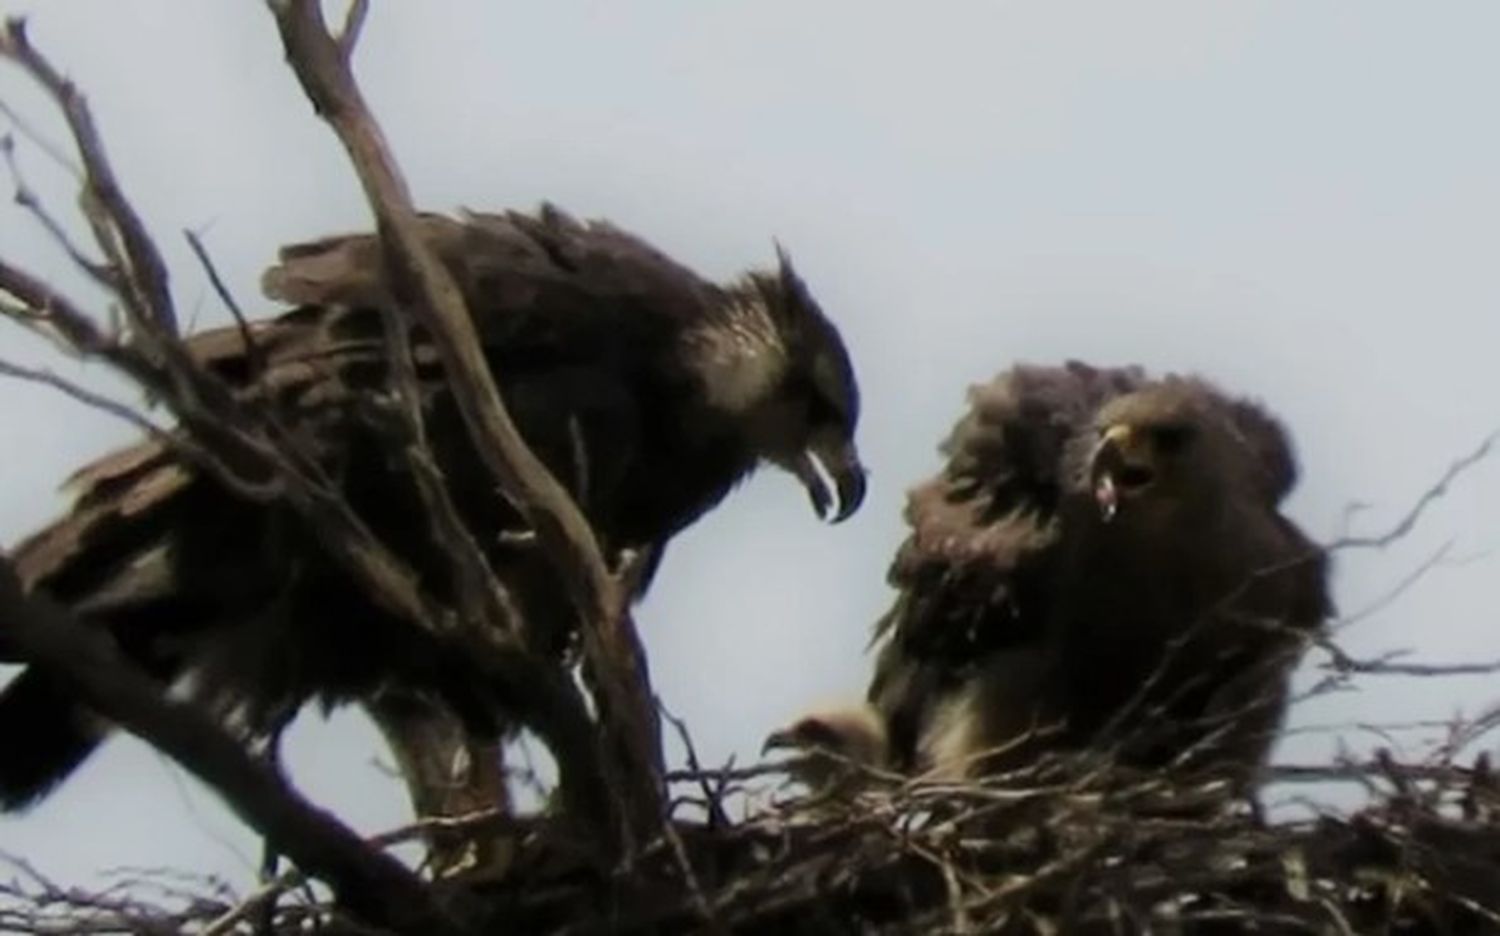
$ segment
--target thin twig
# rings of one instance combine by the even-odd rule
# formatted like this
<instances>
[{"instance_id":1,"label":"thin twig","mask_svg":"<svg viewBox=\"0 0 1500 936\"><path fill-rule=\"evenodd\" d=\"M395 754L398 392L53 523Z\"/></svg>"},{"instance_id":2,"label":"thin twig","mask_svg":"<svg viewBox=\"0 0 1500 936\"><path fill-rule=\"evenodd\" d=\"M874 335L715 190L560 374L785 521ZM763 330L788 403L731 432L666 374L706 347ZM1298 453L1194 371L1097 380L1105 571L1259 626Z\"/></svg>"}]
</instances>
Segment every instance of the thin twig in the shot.
<instances>
[{"instance_id":1,"label":"thin twig","mask_svg":"<svg viewBox=\"0 0 1500 936\"><path fill-rule=\"evenodd\" d=\"M368 0L351 0L346 12L343 24L336 38L340 56L346 64L351 60L366 22L369 8Z\"/></svg>"},{"instance_id":2,"label":"thin twig","mask_svg":"<svg viewBox=\"0 0 1500 936\"><path fill-rule=\"evenodd\" d=\"M0 98L0 112L17 130L23 136L50 158L52 162L74 179L81 182L83 178L83 171L79 166L68 158L64 149L39 131L16 110Z\"/></svg>"},{"instance_id":3,"label":"thin twig","mask_svg":"<svg viewBox=\"0 0 1500 936\"><path fill-rule=\"evenodd\" d=\"M209 280L211 286L222 303L231 315L238 329L245 347L245 354L252 380L265 370L265 358L254 333L240 305L226 285L198 233L186 228L182 233Z\"/></svg>"},{"instance_id":4,"label":"thin twig","mask_svg":"<svg viewBox=\"0 0 1500 936\"><path fill-rule=\"evenodd\" d=\"M1374 659L1359 659L1350 655L1329 637L1318 636L1313 639L1314 644L1330 655L1329 667L1340 672L1379 675L1424 676L1483 675L1500 672L1500 659L1470 663L1393 663L1396 658L1406 655L1409 651L1389 651Z\"/></svg>"},{"instance_id":5,"label":"thin twig","mask_svg":"<svg viewBox=\"0 0 1500 936\"><path fill-rule=\"evenodd\" d=\"M47 232L51 238L66 254L76 267L102 288L112 291L116 285L111 276L109 266L90 257L67 233L60 222L48 211L34 191L26 182L15 153L14 139L8 134L0 138L0 150L3 154L12 180L14 191L13 200L34 217Z\"/></svg>"},{"instance_id":6,"label":"thin twig","mask_svg":"<svg viewBox=\"0 0 1500 936\"><path fill-rule=\"evenodd\" d=\"M1448 557L1454 542L1449 539L1387 591L1354 613L1339 618L1332 629L1341 631L1384 610L1394 603L1418 583L1434 568L1438 566Z\"/></svg>"},{"instance_id":7,"label":"thin twig","mask_svg":"<svg viewBox=\"0 0 1500 936\"><path fill-rule=\"evenodd\" d=\"M1412 530L1428 508L1447 493L1452 483L1467 471L1488 457L1500 433L1496 431L1485 437L1474 450L1451 463L1439 480L1421 494L1411 508L1385 533L1367 536L1343 536L1328 545L1328 551L1362 548L1384 549L1405 536Z\"/></svg>"},{"instance_id":8,"label":"thin twig","mask_svg":"<svg viewBox=\"0 0 1500 936\"><path fill-rule=\"evenodd\" d=\"M90 390L49 370L28 367L0 359L0 375L42 385L58 391L75 400L129 423L156 440L175 447L192 444L178 439L166 430L158 426L143 414L129 406Z\"/></svg>"},{"instance_id":9,"label":"thin twig","mask_svg":"<svg viewBox=\"0 0 1500 936\"><path fill-rule=\"evenodd\" d=\"M0 32L0 55L17 63L53 98L64 115L78 147L85 171L86 213L97 222L96 233L106 255L114 255L114 238L118 237L133 301L127 304L143 322L150 322L167 337L179 334L166 265L138 213L120 187L87 103L75 86L29 43L23 19L11 18ZM97 207L97 211L88 210L89 203Z\"/></svg>"}]
</instances>

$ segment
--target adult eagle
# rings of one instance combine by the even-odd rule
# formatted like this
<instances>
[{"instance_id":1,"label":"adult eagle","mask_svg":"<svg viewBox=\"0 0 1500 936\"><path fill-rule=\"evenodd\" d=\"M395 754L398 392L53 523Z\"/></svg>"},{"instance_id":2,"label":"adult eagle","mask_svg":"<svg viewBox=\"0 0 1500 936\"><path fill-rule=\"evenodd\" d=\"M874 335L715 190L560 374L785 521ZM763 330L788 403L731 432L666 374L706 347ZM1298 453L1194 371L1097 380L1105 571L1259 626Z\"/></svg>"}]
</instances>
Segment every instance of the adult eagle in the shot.
<instances>
[{"instance_id":1,"label":"adult eagle","mask_svg":"<svg viewBox=\"0 0 1500 936\"><path fill-rule=\"evenodd\" d=\"M577 499L609 555L633 549L653 567L669 539L713 507L763 460L784 467L803 482L818 513L836 522L856 511L864 495L864 473L853 445L860 399L843 341L782 253L776 270L752 272L728 286L711 285L638 238L604 222L579 222L546 205L535 217L517 213L425 217L425 235L464 293L490 365L523 437ZM249 738L270 736L312 697L331 705L393 688L435 694L469 721L493 719L496 701L460 654L388 615L357 587L290 509L244 501L163 444L148 442L105 457L74 476L75 503L69 514L19 545L13 557L22 579L110 633L127 656L155 678L196 700ZM390 389L380 307L389 302L377 238L358 234L289 247L264 279L267 294L297 307L273 320L200 334L187 342L194 358L300 435L375 535L407 561L436 595L452 595L449 564L431 541L418 492L389 448L378 401ZM528 645L561 654L572 637L575 613L550 564L519 536L523 528L473 451L431 346L416 328L412 338L430 443L466 523L524 612ZM26 669L0 695L0 807L15 809L35 800L72 771L96 747L107 726L39 669Z\"/></svg>"},{"instance_id":2,"label":"adult eagle","mask_svg":"<svg viewBox=\"0 0 1500 936\"><path fill-rule=\"evenodd\" d=\"M1045 752L1091 748L1140 768L1184 764L1224 769L1248 783L1266 756L1287 705L1289 676L1309 636L1330 615L1325 554L1278 511L1297 474L1286 431L1263 409L1190 377L1149 378L1140 368L1099 369L1071 362L1062 368L1019 366L970 392L970 407L942 448L948 464L910 494L906 515L911 530L889 573L900 595L876 628L881 647L868 699L887 727L889 759L897 769L969 776L1026 765Z\"/></svg>"}]
</instances>

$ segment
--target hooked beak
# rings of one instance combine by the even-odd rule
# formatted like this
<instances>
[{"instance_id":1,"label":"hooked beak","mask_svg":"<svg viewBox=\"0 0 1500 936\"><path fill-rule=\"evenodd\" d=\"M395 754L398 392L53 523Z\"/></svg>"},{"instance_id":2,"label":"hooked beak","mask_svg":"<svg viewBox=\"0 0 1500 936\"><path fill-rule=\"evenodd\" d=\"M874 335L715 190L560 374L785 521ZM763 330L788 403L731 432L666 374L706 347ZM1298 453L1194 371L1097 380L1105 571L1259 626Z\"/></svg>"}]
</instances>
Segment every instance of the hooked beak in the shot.
<instances>
[{"instance_id":1,"label":"hooked beak","mask_svg":"<svg viewBox=\"0 0 1500 936\"><path fill-rule=\"evenodd\" d=\"M1128 424L1115 424L1106 430L1091 459L1090 468L1090 487L1104 523L1112 522L1118 514L1123 499L1148 487L1156 479L1148 452L1143 452L1139 437Z\"/></svg>"},{"instance_id":2,"label":"hooked beak","mask_svg":"<svg viewBox=\"0 0 1500 936\"><path fill-rule=\"evenodd\" d=\"M853 440L833 431L817 434L804 450L796 454L787 467L805 487L814 509L822 520L835 524L846 520L857 511L865 497L867 488L866 475Z\"/></svg>"},{"instance_id":3,"label":"hooked beak","mask_svg":"<svg viewBox=\"0 0 1500 936\"><path fill-rule=\"evenodd\" d=\"M801 746L794 732L790 729L780 729L767 736L760 751L760 755L763 757L774 751L793 749L799 749Z\"/></svg>"}]
</instances>

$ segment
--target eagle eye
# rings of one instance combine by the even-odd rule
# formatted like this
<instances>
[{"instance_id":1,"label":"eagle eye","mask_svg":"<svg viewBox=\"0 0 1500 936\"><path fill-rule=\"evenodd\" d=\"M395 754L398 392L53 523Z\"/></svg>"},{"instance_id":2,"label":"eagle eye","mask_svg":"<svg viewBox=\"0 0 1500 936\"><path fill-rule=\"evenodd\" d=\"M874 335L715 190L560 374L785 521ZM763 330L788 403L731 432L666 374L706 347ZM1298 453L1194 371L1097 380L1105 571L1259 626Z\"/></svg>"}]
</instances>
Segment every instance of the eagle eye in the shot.
<instances>
[{"instance_id":1,"label":"eagle eye","mask_svg":"<svg viewBox=\"0 0 1500 936\"><path fill-rule=\"evenodd\" d=\"M1184 449L1191 440L1195 431L1187 425L1165 425L1152 428L1151 433L1153 444L1157 451L1165 455L1173 455Z\"/></svg>"},{"instance_id":2,"label":"eagle eye","mask_svg":"<svg viewBox=\"0 0 1500 936\"><path fill-rule=\"evenodd\" d=\"M1137 465L1127 464L1120 468L1117 474L1117 482L1122 488L1131 489L1141 489L1151 484L1155 479L1155 473L1148 467Z\"/></svg>"},{"instance_id":3,"label":"eagle eye","mask_svg":"<svg viewBox=\"0 0 1500 936\"><path fill-rule=\"evenodd\" d=\"M850 422L852 415L852 404L845 384L840 375L840 370L828 355L820 355L813 364L811 379L814 396L820 404L819 408L824 410L833 417L831 421L842 425Z\"/></svg>"}]
</instances>

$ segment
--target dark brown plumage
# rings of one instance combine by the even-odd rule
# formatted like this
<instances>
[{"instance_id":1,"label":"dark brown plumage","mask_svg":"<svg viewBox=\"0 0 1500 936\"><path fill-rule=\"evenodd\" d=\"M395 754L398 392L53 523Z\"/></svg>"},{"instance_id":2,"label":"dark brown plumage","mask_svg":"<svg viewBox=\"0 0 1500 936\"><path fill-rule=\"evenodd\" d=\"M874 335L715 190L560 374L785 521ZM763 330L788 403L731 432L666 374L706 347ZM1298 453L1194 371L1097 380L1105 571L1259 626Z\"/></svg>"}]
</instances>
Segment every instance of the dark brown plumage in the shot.
<instances>
[{"instance_id":1,"label":"dark brown plumage","mask_svg":"<svg viewBox=\"0 0 1500 936\"><path fill-rule=\"evenodd\" d=\"M751 273L727 287L708 283L635 237L603 222L582 223L546 206L537 216L509 213L425 218L426 236L463 290L490 364L523 437L577 499L610 555L632 549L655 564L670 537L708 511L763 460L797 474L819 513L838 521L859 507L865 478L853 445L859 394L844 345L782 253L778 270ZM129 657L162 682L176 686L250 738L271 734L312 696L334 704L391 687L433 692L472 723L491 725L506 688L484 684L453 649L435 644L364 597L288 508L244 502L162 445L148 442L102 459L73 478L77 501L69 514L18 546L13 555L23 579L111 633ZM380 306L388 301L377 240L362 234L293 246L265 277L266 293L297 308L251 327L253 349L234 327L200 334L188 343L198 361L296 430L376 535L412 565L433 595L451 598L448 563L432 544L415 488L375 427L387 378ZM416 328L413 333L430 441L463 517L525 614L530 645L561 652L572 638L573 610L544 557L514 537L521 524L475 456L430 347ZM98 742L103 725L40 672L27 670L0 693L0 807L23 806L68 774Z\"/></svg>"},{"instance_id":2,"label":"dark brown plumage","mask_svg":"<svg viewBox=\"0 0 1500 936\"><path fill-rule=\"evenodd\" d=\"M1248 781L1267 753L1286 706L1288 678L1308 636L1330 615L1325 556L1277 508L1295 481L1295 462L1286 433L1264 410L1193 378L1152 379L1139 369L1098 369L1074 363L1058 368L1019 366L970 392L970 408L942 448L949 460L941 473L912 491L906 513L911 530L890 571L899 596L876 630L881 647L869 698L887 719L893 758L900 769L973 775L1027 764L1044 752L1092 747L1135 766L1156 767L1178 761L1227 768Z\"/></svg>"}]
</instances>

